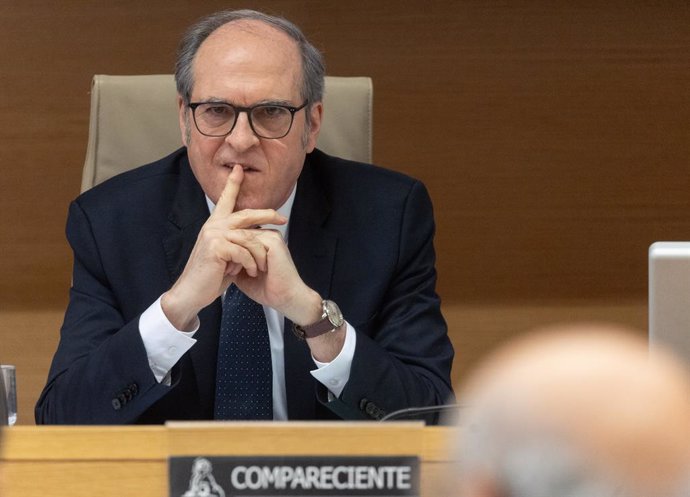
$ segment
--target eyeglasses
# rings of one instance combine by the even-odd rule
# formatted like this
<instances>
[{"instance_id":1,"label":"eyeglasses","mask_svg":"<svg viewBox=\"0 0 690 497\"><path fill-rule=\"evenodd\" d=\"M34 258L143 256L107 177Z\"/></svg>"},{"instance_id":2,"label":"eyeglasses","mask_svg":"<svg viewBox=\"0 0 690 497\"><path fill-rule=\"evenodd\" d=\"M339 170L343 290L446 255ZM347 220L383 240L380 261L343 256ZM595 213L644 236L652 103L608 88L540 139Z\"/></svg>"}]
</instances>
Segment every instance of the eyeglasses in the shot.
<instances>
[{"instance_id":1,"label":"eyeglasses","mask_svg":"<svg viewBox=\"0 0 690 497\"><path fill-rule=\"evenodd\" d=\"M223 137L229 135L233 130L237 122L238 116L243 112L247 113L249 124L254 133L260 138L277 139L285 137L289 132L293 123L295 113L306 107L309 101L305 101L301 106L297 107L271 103L254 105L250 107L242 107L223 102L202 102L192 103L188 105L192 112L195 125L201 134L211 137Z\"/></svg>"}]
</instances>

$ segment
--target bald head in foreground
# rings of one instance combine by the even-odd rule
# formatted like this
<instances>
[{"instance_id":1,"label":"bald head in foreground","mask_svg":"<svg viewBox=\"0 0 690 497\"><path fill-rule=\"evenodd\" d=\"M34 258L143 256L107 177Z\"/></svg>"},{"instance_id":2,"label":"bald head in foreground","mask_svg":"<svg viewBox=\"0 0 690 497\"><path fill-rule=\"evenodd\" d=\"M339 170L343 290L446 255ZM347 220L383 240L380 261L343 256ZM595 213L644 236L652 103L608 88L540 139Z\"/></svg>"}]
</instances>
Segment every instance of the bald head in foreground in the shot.
<instances>
[{"instance_id":1,"label":"bald head in foreground","mask_svg":"<svg viewBox=\"0 0 690 497\"><path fill-rule=\"evenodd\" d=\"M690 495L690 381L684 368L670 356L656 351L650 354L646 341L633 332L601 325L582 325L538 331L510 344L489 357L468 381L460 398L467 409L460 413L459 469L460 497L677 497Z\"/></svg>"}]
</instances>

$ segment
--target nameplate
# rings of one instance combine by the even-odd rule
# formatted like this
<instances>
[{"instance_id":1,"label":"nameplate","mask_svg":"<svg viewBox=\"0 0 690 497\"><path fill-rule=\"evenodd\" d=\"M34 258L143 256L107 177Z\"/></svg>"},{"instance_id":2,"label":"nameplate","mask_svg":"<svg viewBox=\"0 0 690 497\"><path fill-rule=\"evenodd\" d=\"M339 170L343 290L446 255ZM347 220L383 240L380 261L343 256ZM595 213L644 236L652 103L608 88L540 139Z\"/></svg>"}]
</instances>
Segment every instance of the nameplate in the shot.
<instances>
[{"instance_id":1,"label":"nameplate","mask_svg":"<svg viewBox=\"0 0 690 497\"><path fill-rule=\"evenodd\" d=\"M323 456L239 457L199 457L169 457L169 479L170 497L241 497L278 496L284 497L313 496L329 496L333 495L358 497L419 496L419 458L414 456L396 457Z\"/></svg>"}]
</instances>

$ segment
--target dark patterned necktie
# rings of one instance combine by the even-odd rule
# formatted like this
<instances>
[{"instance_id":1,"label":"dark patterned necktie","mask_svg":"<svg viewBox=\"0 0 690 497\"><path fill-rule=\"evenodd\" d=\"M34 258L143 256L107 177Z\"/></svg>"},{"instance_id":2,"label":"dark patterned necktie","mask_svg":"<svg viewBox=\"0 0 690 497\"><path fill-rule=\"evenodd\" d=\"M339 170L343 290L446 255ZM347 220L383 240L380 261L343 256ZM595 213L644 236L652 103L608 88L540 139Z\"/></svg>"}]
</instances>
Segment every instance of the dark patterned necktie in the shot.
<instances>
[{"instance_id":1,"label":"dark patterned necktie","mask_svg":"<svg viewBox=\"0 0 690 497\"><path fill-rule=\"evenodd\" d=\"M215 419L238 420L273 420L272 399L272 376L271 353L265 314L261 305L249 298L233 284L227 290L224 300L219 341L216 382Z\"/></svg>"}]
</instances>

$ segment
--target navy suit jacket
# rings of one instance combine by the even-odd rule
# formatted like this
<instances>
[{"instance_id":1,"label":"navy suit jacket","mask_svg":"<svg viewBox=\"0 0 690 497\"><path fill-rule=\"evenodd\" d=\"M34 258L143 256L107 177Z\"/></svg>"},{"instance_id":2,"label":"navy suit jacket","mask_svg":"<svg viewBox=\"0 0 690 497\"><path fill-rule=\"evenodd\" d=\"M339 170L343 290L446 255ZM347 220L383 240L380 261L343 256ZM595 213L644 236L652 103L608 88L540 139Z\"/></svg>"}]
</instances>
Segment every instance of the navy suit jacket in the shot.
<instances>
[{"instance_id":1,"label":"navy suit jacket","mask_svg":"<svg viewBox=\"0 0 690 497\"><path fill-rule=\"evenodd\" d=\"M317 150L307 156L298 184L290 221L289 248L300 275L317 293L338 303L347 321L357 330L357 341L349 380L339 399L328 402L327 391L308 372L315 368L308 347L291 333L291 323L286 322L284 337L285 375L289 419L371 419L401 408L442 404L452 396L450 374L453 352L435 290L434 224L431 202L422 183L392 171L331 157ZM193 175L184 148L155 163L124 173L82 194L70 206L66 232L74 254L73 282L60 340L45 387L36 407L36 423L86 424L157 423L175 419L213 419L216 359L221 308L220 299L201 311L197 342L173 368L170 387L155 381L138 328L139 315L176 281L209 214L204 194Z\"/></svg>"}]
</instances>

